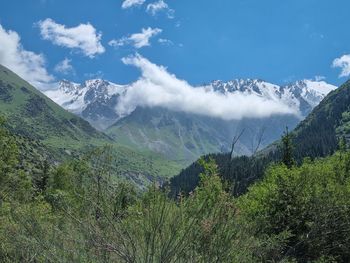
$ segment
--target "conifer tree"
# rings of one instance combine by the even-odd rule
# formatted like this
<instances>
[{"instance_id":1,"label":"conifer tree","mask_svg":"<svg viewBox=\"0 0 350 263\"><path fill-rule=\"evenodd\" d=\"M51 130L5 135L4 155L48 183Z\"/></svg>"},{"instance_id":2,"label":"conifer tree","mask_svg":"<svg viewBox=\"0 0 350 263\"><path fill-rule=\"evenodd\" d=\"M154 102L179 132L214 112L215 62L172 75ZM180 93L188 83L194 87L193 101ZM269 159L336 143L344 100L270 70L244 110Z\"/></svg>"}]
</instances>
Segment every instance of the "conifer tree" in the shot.
<instances>
[{"instance_id":1,"label":"conifer tree","mask_svg":"<svg viewBox=\"0 0 350 263\"><path fill-rule=\"evenodd\" d=\"M286 165L289 169L290 168L295 164L295 161L293 157L293 147L290 134L288 130L288 128L287 126L283 136L282 137L282 163Z\"/></svg>"}]
</instances>

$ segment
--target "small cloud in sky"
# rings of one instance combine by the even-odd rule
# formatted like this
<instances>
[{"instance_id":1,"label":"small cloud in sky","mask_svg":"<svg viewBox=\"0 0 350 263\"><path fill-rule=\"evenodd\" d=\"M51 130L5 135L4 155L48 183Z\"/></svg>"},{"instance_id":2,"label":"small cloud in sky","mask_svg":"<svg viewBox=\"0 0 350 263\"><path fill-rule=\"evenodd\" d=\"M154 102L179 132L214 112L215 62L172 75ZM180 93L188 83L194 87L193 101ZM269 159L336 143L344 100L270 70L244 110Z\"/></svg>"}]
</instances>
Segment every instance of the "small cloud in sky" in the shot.
<instances>
[{"instance_id":1,"label":"small cloud in sky","mask_svg":"<svg viewBox=\"0 0 350 263\"><path fill-rule=\"evenodd\" d=\"M138 49L146 46L150 46L150 39L155 36L161 33L163 29L147 27L149 28L142 28L142 32L138 33L132 34L126 37L122 37L121 39L115 39L111 40L108 44L111 46L116 47L127 45L132 45L136 48Z\"/></svg>"},{"instance_id":2,"label":"small cloud in sky","mask_svg":"<svg viewBox=\"0 0 350 263\"><path fill-rule=\"evenodd\" d=\"M38 54L31 51L26 50L22 45L20 36L17 32L4 29L0 24L0 63L14 72L34 86L41 89L45 89L54 81L54 77L47 72L45 65L45 58L42 54Z\"/></svg>"},{"instance_id":3,"label":"small cloud in sky","mask_svg":"<svg viewBox=\"0 0 350 263\"><path fill-rule=\"evenodd\" d=\"M315 39L324 39L325 37L325 35L321 33L314 32L310 34L310 38Z\"/></svg>"},{"instance_id":4,"label":"small cloud in sky","mask_svg":"<svg viewBox=\"0 0 350 263\"><path fill-rule=\"evenodd\" d=\"M94 73L86 73L85 72L84 77L88 79L92 79L99 78L100 79L104 77L104 73L100 70Z\"/></svg>"},{"instance_id":5,"label":"small cloud in sky","mask_svg":"<svg viewBox=\"0 0 350 263\"><path fill-rule=\"evenodd\" d=\"M141 6L145 1L146 0L124 0L122 4L122 8L125 9L137 6Z\"/></svg>"},{"instance_id":6,"label":"small cloud in sky","mask_svg":"<svg viewBox=\"0 0 350 263\"><path fill-rule=\"evenodd\" d=\"M341 73L340 73L339 77L348 77L350 74L350 54L347 54L342 56L338 58L337 58L333 61L332 66L334 68L339 68L341 69Z\"/></svg>"},{"instance_id":7,"label":"small cloud in sky","mask_svg":"<svg viewBox=\"0 0 350 263\"><path fill-rule=\"evenodd\" d=\"M327 78L325 76L317 75L316 77L315 75L315 79L314 77L315 81L319 82L322 81L323 81Z\"/></svg>"},{"instance_id":8,"label":"small cloud in sky","mask_svg":"<svg viewBox=\"0 0 350 263\"><path fill-rule=\"evenodd\" d=\"M102 46L101 41L102 34L97 32L95 28L90 23L84 24L80 24L75 27L67 27L64 25L56 23L53 19L48 18L44 20L37 23L40 29L40 32L43 39L51 41L53 44L71 49L78 50L83 54L88 57L92 58L99 54L105 53L105 48Z\"/></svg>"},{"instance_id":9,"label":"small cloud in sky","mask_svg":"<svg viewBox=\"0 0 350 263\"><path fill-rule=\"evenodd\" d=\"M159 37L158 42L163 45L168 45L169 46L174 44L171 40L162 38L160 38Z\"/></svg>"},{"instance_id":10,"label":"small cloud in sky","mask_svg":"<svg viewBox=\"0 0 350 263\"><path fill-rule=\"evenodd\" d=\"M157 15L160 12L165 12L167 16L169 19L173 19L175 16L175 10L169 8L168 4L163 0L159 0L159 1L154 2L147 5L146 11L153 16Z\"/></svg>"},{"instance_id":11,"label":"small cloud in sky","mask_svg":"<svg viewBox=\"0 0 350 263\"><path fill-rule=\"evenodd\" d=\"M269 99L253 94L232 93L222 94L206 87L194 87L184 80L179 79L173 74L169 73L165 67L155 64L138 54L123 58L123 64L135 66L141 71L141 75L139 79L129 86L125 93L119 98L119 102L116 109L119 114L126 115L132 112L137 106L146 107L161 107L176 111L191 113L229 120L241 119L247 117L267 117L277 114L293 114L298 115L298 110L291 107L277 99Z\"/></svg>"},{"instance_id":12,"label":"small cloud in sky","mask_svg":"<svg viewBox=\"0 0 350 263\"><path fill-rule=\"evenodd\" d=\"M72 73L73 75L75 71L72 65L71 64L71 59L66 58L60 62L55 66L54 70L59 73L66 75L70 74Z\"/></svg>"}]
</instances>

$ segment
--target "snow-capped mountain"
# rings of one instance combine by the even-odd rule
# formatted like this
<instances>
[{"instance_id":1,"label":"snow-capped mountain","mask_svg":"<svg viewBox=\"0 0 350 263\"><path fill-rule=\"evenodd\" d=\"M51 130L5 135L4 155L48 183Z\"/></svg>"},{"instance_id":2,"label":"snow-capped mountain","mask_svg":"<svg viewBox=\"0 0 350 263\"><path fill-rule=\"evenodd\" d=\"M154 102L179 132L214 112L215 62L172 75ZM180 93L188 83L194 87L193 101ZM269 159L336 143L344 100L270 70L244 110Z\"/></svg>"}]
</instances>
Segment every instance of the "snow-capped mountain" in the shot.
<instances>
[{"instance_id":1,"label":"snow-capped mountain","mask_svg":"<svg viewBox=\"0 0 350 263\"><path fill-rule=\"evenodd\" d=\"M121 117L115 110L118 103L118 99L127 91L128 85L118 85L108 81L100 79L92 79L79 84L63 80L59 82L58 89L54 90L46 91L45 94L57 103L66 109L85 118L100 129L106 128L115 122ZM237 79L226 82L217 80L205 86L206 89L225 94L230 93L255 94L269 100L280 101L300 111L302 117L304 117L331 91L337 87L322 81L302 80L285 86L281 86L257 79Z\"/></svg>"},{"instance_id":2,"label":"snow-capped mountain","mask_svg":"<svg viewBox=\"0 0 350 263\"><path fill-rule=\"evenodd\" d=\"M267 100L272 100L281 102L301 113L297 116L293 115L278 115L265 118L250 118L228 121L205 116L173 111L159 107L151 108L143 108L137 107L135 111L126 116L120 116L116 109L121 100L128 91L129 85L119 85L100 79L92 79L80 84L67 81L60 81L57 89L44 92L47 96L66 109L84 118L97 128L105 131L108 135L127 146L136 150L157 152L170 159L185 165L189 164L201 155L212 152L229 151L233 135L242 130L246 130L235 148L235 153L248 155L254 152L253 147L260 133L264 132L264 137L260 147L265 146L279 138L287 125L291 130L331 91L337 87L322 81L302 80L288 85L282 86L256 79L239 79L226 82L220 81L214 81L207 85L200 86L208 91L212 91L224 94L232 93L251 94L262 97Z\"/></svg>"},{"instance_id":3,"label":"snow-capped mountain","mask_svg":"<svg viewBox=\"0 0 350 263\"><path fill-rule=\"evenodd\" d=\"M337 87L322 81L302 80L285 86L281 86L257 79L238 79L233 81L224 82L217 80L208 85L206 88L226 94L227 93L233 93L254 94L265 98L269 100L281 101L290 106L299 110L302 116L305 117L328 93Z\"/></svg>"},{"instance_id":4,"label":"snow-capped mountain","mask_svg":"<svg viewBox=\"0 0 350 263\"><path fill-rule=\"evenodd\" d=\"M58 89L54 90L49 90L44 93L46 95L64 108L82 117L90 122L94 126L99 129L104 129L111 125L120 118L115 109L118 102L118 97L125 92L126 86L115 84L111 82L99 79L91 79L93 80L88 80L81 84L76 83L63 80L58 83Z\"/></svg>"}]
</instances>

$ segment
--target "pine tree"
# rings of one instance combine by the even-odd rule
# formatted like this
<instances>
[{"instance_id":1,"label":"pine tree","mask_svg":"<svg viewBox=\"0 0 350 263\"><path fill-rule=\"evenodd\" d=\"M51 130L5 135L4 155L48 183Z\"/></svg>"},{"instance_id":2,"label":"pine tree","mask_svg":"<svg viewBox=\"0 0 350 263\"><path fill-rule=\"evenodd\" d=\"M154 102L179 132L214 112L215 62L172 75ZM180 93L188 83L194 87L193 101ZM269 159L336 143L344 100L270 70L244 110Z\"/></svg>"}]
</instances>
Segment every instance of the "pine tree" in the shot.
<instances>
[{"instance_id":1,"label":"pine tree","mask_svg":"<svg viewBox=\"0 0 350 263\"><path fill-rule=\"evenodd\" d=\"M282 163L286 165L289 169L290 168L295 164L295 161L293 157L293 147L290 134L288 130L288 127L286 127L286 131L285 131L283 136L282 137Z\"/></svg>"},{"instance_id":2,"label":"pine tree","mask_svg":"<svg viewBox=\"0 0 350 263\"><path fill-rule=\"evenodd\" d=\"M346 140L344 136L342 136L339 140L339 150L341 153L345 153L347 150L347 144Z\"/></svg>"}]
</instances>

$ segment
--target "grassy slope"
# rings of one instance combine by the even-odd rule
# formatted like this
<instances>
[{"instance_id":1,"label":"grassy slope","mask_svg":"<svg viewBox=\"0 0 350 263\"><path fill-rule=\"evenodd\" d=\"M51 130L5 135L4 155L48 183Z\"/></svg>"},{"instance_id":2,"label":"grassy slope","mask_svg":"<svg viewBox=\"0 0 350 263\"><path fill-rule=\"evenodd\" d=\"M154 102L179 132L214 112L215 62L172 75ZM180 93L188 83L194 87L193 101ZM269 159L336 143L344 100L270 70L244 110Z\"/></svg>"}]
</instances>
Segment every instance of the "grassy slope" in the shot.
<instances>
[{"instance_id":1,"label":"grassy slope","mask_svg":"<svg viewBox=\"0 0 350 263\"><path fill-rule=\"evenodd\" d=\"M119 121L105 132L122 144L142 152L159 152L167 159L175 161L181 165L186 166L203 154L210 152L220 152L222 144L228 144L229 135L217 132L213 127L223 124L220 121L204 119L199 116L194 116L186 114L173 112L158 108L151 109L147 108L138 108L129 116Z\"/></svg>"},{"instance_id":2,"label":"grassy slope","mask_svg":"<svg viewBox=\"0 0 350 263\"><path fill-rule=\"evenodd\" d=\"M63 149L74 150L79 149L83 146L94 145L101 145L104 143L109 143L113 141L103 134L98 132L85 121L64 110L42 94L22 79L4 67L0 66L0 81L1 86L0 93L0 111L7 118L12 129L18 133L34 139L38 139L48 146L57 149Z\"/></svg>"},{"instance_id":3,"label":"grassy slope","mask_svg":"<svg viewBox=\"0 0 350 263\"><path fill-rule=\"evenodd\" d=\"M208 152L217 152L218 149L206 141L199 146L192 134L183 134L180 140L174 133L173 129L170 127L165 128L157 132L153 128L141 127L132 123L127 126L117 127L115 126L108 131L108 134L115 138L119 143L146 153L151 152L150 147L156 150L159 146L164 148L164 156L169 159L171 159L181 164L187 165L203 153ZM188 150L185 146L192 148L192 151ZM200 152L199 148L203 149L203 152ZM185 141L182 144L181 140Z\"/></svg>"},{"instance_id":4,"label":"grassy slope","mask_svg":"<svg viewBox=\"0 0 350 263\"><path fill-rule=\"evenodd\" d=\"M235 146L235 154L240 155L244 154L248 155L252 153L254 146L258 144L259 133L263 131L263 138L261 147L265 146L279 138L286 126L293 128L297 125L299 119L294 116L274 116L269 118L257 119L248 119L228 121L185 113L171 111L160 108L137 108L134 112L119 121L107 129L106 133L110 136L114 138L120 143L138 151L149 152L151 151L160 153L166 158L174 161L184 166L187 166L204 154L226 152L230 150L232 138L244 129L244 132Z\"/></svg>"},{"instance_id":5,"label":"grassy slope","mask_svg":"<svg viewBox=\"0 0 350 263\"><path fill-rule=\"evenodd\" d=\"M138 175L138 181L143 181L151 177L166 177L174 175L181 168L176 165L168 161L164 161L160 156L154 155L145 155L138 153L118 144L106 135L96 130L87 122L63 109L15 74L6 68L0 65L0 114L6 117L10 129L15 133L43 144L55 159L62 160L71 154L78 154L92 147L105 145L109 144L114 146L114 150L118 165L116 168L116 174L125 176Z\"/></svg>"}]
</instances>

